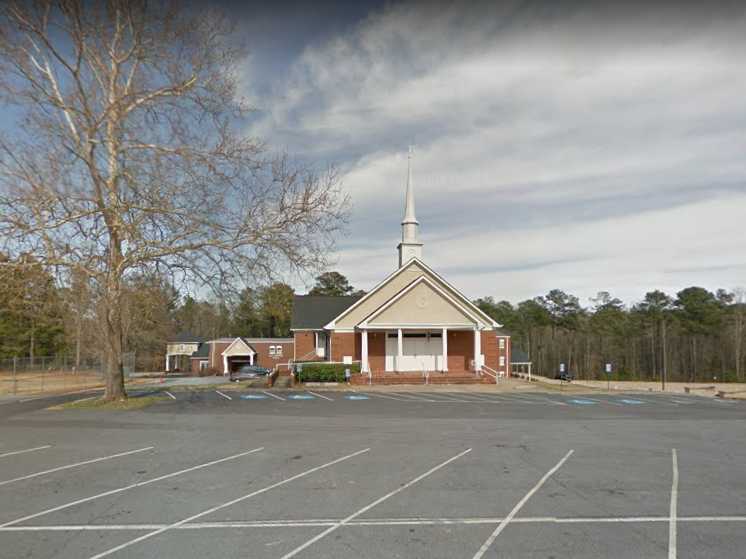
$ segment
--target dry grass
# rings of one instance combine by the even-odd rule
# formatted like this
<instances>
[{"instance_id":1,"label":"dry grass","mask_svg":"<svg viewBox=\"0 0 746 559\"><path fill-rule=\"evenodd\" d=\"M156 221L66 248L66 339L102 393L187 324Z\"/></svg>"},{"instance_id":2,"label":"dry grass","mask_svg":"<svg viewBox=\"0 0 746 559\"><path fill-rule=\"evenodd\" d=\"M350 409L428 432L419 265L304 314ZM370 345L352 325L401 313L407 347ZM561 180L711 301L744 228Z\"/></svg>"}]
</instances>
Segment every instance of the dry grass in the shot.
<instances>
[{"instance_id":1,"label":"dry grass","mask_svg":"<svg viewBox=\"0 0 746 559\"><path fill-rule=\"evenodd\" d=\"M104 387L103 377L97 372L82 372L41 371L19 373L14 377L13 373L4 372L0 373L0 395L19 395L60 394ZM152 379L135 378L125 380L128 386L143 384L152 384Z\"/></svg>"},{"instance_id":2,"label":"dry grass","mask_svg":"<svg viewBox=\"0 0 746 559\"><path fill-rule=\"evenodd\" d=\"M0 373L0 395L16 394L21 395L26 395L44 393L60 393L99 387L103 386L103 379L97 372L79 372L39 371L37 372L26 372L15 374L6 372Z\"/></svg>"},{"instance_id":3,"label":"dry grass","mask_svg":"<svg viewBox=\"0 0 746 559\"><path fill-rule=\"evenodd\" d=\"M99 398L86 398L50 407L49 410L88 409L113 410L135 410L147 407L161 401L169 399L164 396L143 396L145 397L132 398L116 401L106 401Z\"/></svg>"}]
</instances>

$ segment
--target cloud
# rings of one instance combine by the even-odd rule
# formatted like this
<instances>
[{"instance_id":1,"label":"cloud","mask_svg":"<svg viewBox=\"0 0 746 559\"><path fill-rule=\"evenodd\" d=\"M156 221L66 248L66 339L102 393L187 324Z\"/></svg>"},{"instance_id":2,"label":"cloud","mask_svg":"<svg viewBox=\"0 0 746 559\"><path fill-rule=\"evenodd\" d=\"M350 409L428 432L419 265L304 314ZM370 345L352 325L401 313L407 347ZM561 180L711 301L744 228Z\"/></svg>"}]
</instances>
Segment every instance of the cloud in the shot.
<instances>
[{"instance_id":1,"label":"cloud","mask_svg":"<svg viewBox=\"0 0 746 559\"><path fill-rule=\"evenodd\" d=\"M405 146L416 143L415 185L426 258L471 296L488 295L514 300L534 296L558 286L586 298L603 289L632 301L654 287L675 290L696 281L710 288L746 283L738 258L746 236L736 225L746 209L746 104L745 41L739 33L746 21L742 6L665 4L645 8L635 3L519 2L478 6L399 3L374 11L354 25L306 46L269 94L254 96L262 116L251 129L309 160L339 162L355 206L350 235L339 243L338 266L359 287L371 287L394 267L406 169Z\"/></svg>"}]
</instances>

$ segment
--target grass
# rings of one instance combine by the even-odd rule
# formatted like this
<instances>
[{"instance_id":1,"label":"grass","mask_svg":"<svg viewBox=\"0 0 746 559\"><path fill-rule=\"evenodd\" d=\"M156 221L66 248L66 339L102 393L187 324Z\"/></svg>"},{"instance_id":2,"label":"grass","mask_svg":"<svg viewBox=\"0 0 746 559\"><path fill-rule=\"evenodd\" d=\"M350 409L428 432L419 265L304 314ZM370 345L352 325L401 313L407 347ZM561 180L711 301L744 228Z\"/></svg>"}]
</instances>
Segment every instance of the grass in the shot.
<instances>
[{"instance_id":1,"label":"grass","mask_svg":"<svg viewBox=\"0 0 746 559\"><path fill-rule=\"evenodd\" d=\"M167 397L158 395L146 396L117 401L108 401L98 398L86 398L53 406L47 409L54 410L83 409L93 409L122 411L141 409L167 399Z\"/></svg>"}]
</instances>

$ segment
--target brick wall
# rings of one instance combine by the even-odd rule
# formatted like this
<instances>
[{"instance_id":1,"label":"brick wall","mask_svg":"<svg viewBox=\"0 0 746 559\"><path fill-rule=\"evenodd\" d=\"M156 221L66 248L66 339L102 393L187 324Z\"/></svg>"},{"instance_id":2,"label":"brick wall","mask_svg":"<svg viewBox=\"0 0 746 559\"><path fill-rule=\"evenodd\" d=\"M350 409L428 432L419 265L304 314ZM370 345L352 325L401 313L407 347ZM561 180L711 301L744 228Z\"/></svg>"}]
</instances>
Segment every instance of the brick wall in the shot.
<instances>
[{"instance_id":1,"label":"brick wall","mask_svg":"<svg viewBox=\"0 0 746 559\"><path fill-rule=\"evenodd\" d=\"M271 369L278 363L286 363L293 358L294 342L253 342L252 346L257 351L253 361L255 365ZM269 351L270 346L281 347L282 351L280 355L272 355Z\"/></svg>"},{"instance_id":2,"label":"brick wall","mask_svg":"<svg viewBox=\"0 0 746 559\"><path fill-rule=\"evenodd\" d=\"M211 350L210 359L208 367L211 371L216 372L223 373L224 367L222 354L232 342L217 342L211 344Z\"/></svg>"},{"instance_id":3,"label":"brick wall","mask_svg":"<svg viewBox=\"0 0 746 559\"><path fill-rule=\"evenodd\" d=\"M331 361L338 362L342 362L344 356L352 356L354 361L359 361L361 357L360 334L356 333L339 333L333 332L331 335Z\"/></svg>"},{"instance_id":4,"label":"brick wall","mask_svg":"<svg viewBox=\"0 0 746 559\"><path fill-rule=\"evenodd\" d=\"M448 367L449 371L466 371L470 369L470 363L473 358L474 350L474 334L470 331L448 331Z\"/></svg>"},{"instance_id":5,"label":"brick wall","mask_svg":"<svg viewBox=\"0 0 746 559\"><path fill-rule=\"evenodd\" d=\"M498 365L499 361L499 356L498 341L494 331L483 331L481 334L481 349L485 359L484 364L488 367L494 370L499 371Z\"/></svg>"},{"instance_id":6,"label":"brick wall","mask_svg":"<svg viewBox=\"0 0 746 559\"><path fill-rule=\"evenodd\" d=\"M511 340L510 336L499 335L492 330L487 332L482 332L482 352L485 356L485 365L494 370L509 375L510 371L510 358ZM503 340L503 348L500 347L500 340ZM503 357L503 365L500 365L500 358Z\"/></svg>"},{"instance_id":7,"label":"brick wall","mask_svg":"<svg viewBox=\"0 0 746 559\"><path fill-rule=\"evenodd\" d=\"M377 372L381 372L385 371L386 332L368 332L368 350L369 364L371 371Z\"/></svg>"},{"instance_id":8,"label":"brick wall","mask_svg":"<svg viewBox=\"0 0 746 559\"><path fill-rule=\"evenodd\" d=\"M323 361L324 359L317 356L315 352L315 331L294 331L295 349L295 355L294 359L298 361Z\"/></svg>"}]
</instances>

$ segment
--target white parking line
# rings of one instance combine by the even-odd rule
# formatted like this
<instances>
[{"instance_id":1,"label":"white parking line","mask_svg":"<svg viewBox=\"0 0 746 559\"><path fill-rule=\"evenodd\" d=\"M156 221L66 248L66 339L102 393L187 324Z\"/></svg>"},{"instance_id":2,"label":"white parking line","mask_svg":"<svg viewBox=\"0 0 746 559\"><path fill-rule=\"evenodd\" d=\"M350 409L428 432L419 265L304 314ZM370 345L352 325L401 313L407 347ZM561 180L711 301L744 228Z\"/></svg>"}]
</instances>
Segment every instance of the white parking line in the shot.
<instances>
[{"instance_id":1,"label":"white parking line","mask_svg":"<svg viewBox=\"0 0 746 559\"><path fill-rule=\"evenodd\" d=\"M676 559L677 553L677 511L678 489L679 478L677 458L677 453L676 449L672 449L672 466L673 470L670 506L669 539L669 544L668 559Z\"/></svg>"},{"instance_id":2,"label":"white parking line","mask_svg":"<svg viewBox=\"0 0 746 559\"><path fill-rule=\"evenodd\" d=\"M281 397L280 396L267 391L263 391L264 394L278 400L285 401L285 398Z\"/></svg>"},{"instance_id":3,"label":"white parking line","mask_svg":"<svg viewBox=\"0 0 746 559\"><path fill-rule=\"evenodd\" d=\"M452 395L446 395L438 393L428 393L428 399L434 402L443 403L475 403L477 400L472 400L460 397L456 397Z\"/></svg>"},{"instance_id":4,"label":"white parking line","mask_svg":"<svg viewBox=\"0 0 746 559\"><path fill-rule=\"evenodd\" d=\"M537 405L540 403L539 402L533 399L522 396L522 395L511 394L508 396L508 400L514 403L516 401L525 402L531 405Z\"/></svg>"},{"instance_id":5,"label":"white parking line","mask_svg":"<svg viewBox=\"0 0 746 559\"><path fill-rule=\"evenodd\" d=\"M393 496L424 479L473 450L470 448L452 457L397 488L355 512L294 549L290 552L284 555L281 559L290 559L302 551L341 527Z\"/></svg>"},{"instance_id":6,"label":"white parking line","mask_svg":"<svg viewBox=\"0 0 746 559\"><path fill-rule=\"evenodd\" d=\"M0 454L0 458L32 452L46 449L51 448L51 444L22 450L8 452Z\"/></svg>"},{"instance_id":7,"label":"white parking line","mask_svg":"<svg viewBox=\"0 0 746 559\"><path fill-rule=\"evenodd\" d=\"M228 400L232 400L232 397L218 390L215 390L216 393L222 397Z\"/></svg>"},{"instance_id":8,"label":"white parking line","mask_svg":"<svg viewBox=\"0 0 746 559\"><path fill-rule=\"evenodd\" d=\"M539 481L516 505L510 512L506 518L502 520L497 527L480 548L472 559L480 559L489 549L492 544L499 535L507 526L525 504L542 486L567 460L573 454L574 450L570 450L559 462L542 477Z\"/></svg>"},{"instance_id":9,"label":"white parking line","mask_svg":"<svg viewBox=\"0 0 746 559\"><path fill-rule=\"evenodd\" d=\"M403 398L406 400L412 401L427 402L433 403L438 401L434 400L415 396L405 393L394 392L393 395L394 394Z\"/></svg>"},{"instance_id":10,"label":"white parking line","mask_svg":"<svg viewBox=\"0 0 746 559\"><path fill-rule=\"evenodd\" d=\"M77 467L121 457L152 450L154 446L150 446L144 448L102 457L90 460L75 463L51 469L38 472L4 481L0 481L0 486L45 475L52 473Z\"/></svg>"},{"instance_id":11,"label":"white parking line","mask_svg":"<svg viewBox=\"0 0 746 559\"><path fill-rule=\"evenodd\" d=\"M505 396L488 393L484 394L481 394L483 400L490 403L506 403L510 402L510 399L505 397Z\"/></svg>"},{"instance_id":12,"label":"white parking line","mask_svg":"<svg viewBox=\"0 0 746 559\"><path fill-rule=\"evenodd\" d=\"M601 399L588 397L580 394L579 398L582 399L598 403L603 403L612 405L620 407L624 407L624 403L616 402L612 400Z\"/></svg>"},{"instance_id":13,"label":"white parking line","mask_svg":"<svg viewBox=\"0 0 746 559\"><path fill-rule=\"evenodd\" d=\"M165 394L169 396L171 399L175 400L177 399L171 392L167 391L165 391Z\"/></svg>"},{"instance_id":14,"label":"white parking line","mask_svg":"<svg viewBox=\"0 0 746 559\"><path fill-rule=\"evenodd\" d=\"M128 541L91 557L90 559L100 559L135 544L148 539L172 529L175 529L192 521L256 496L321 470L368 452L370 448L364 449L302 472L291 477L209 509L191 516L182 520Z\"/></svg>"},{"instance_id":15,"label":"white parking line","mask_svg":"<svg viewBox=\"0 0 746 559\"><path fill-rule=\"evenodd\" d=\"M80 499L4 523L0 525L0 529L14 525L31 519L40 517L51 513L70 508L77 505L147 485L184 474L206 468L221 463L229 461L255 453L264 450L264 447L259 447L251 450L181 470L144 481L135 483L88 497Z\"/></svg>"},{"instance_id":16,"label":"white parking line","mask_svg":"<svg viewBox=\"0 0 746 559\"><path fill-rule=\"evenodd\" d=\"M329 401L334 401L333 399L324 395L308 390L307 392L310 394Z\"/></svg>"},{"instance_id":17,"label":"white parking line","mask_svg":"<svg viewBox=\"0 0 746 559\"><path fill-rule=\"evenodd\" d=\"M394 397L389 395L386 395L375 392L367 392L366 394L370 396L393 400L398 401L412 401L407 399Z\"/></svg>"},{"instance_id":18,"label":"white parking line","mask_svg":"<svg viewBox=\"0 0 746 559\"><path fill-rule=\"evenodd\" d=\"M309 519L287 520L277 520L200 522L184 524L172 529L177 530L246 529L267 528L287 528L330 527L339 523L343 519ZM451 518L414 518L357 519L346 523L345 527L423 526L433 525L493 525L501 523L505 518L495 517ZM66 532L89 531L99 532L114 531L140 531L157 530L170 526L167 524L158 523L154 524L108 524L9 526L4 528L0 526L0 532ZM632 524L657 523L661 524L670 522L670 516L658 517L578 517L574 518L548 517L521 517L512 519L510 524L610 524L625 523ZM699 517L677 517L677 523L746 523L746 516L703 516Z\"/></svg>"},{"instance_id":19,"label":"white parking line","mask_svg":"<svg viewBox=\"0 0 746 559\"><path fill-rule=\"evenodd\" d=\"M464 393L457 396L453 393L452 395L461 399L455 401L463 401L477 403L494 403L494 400L490 400L480 397L480 394L472 393Z\"/></svg>"},{"instance_id":20,"label":"white parking line","mask_svg":"<svg viewBox=\"0 0 746 559\"><path fill-rule=\"evenodd\" d=\"M570 404L548 398L548 397L536 394L537 395L531 394L533 395L524 395L518 396L519 399L527 401L532 401L530 402L540 404L546 401L554 405L567 406Z\"/></svg>"}]
</instances>

